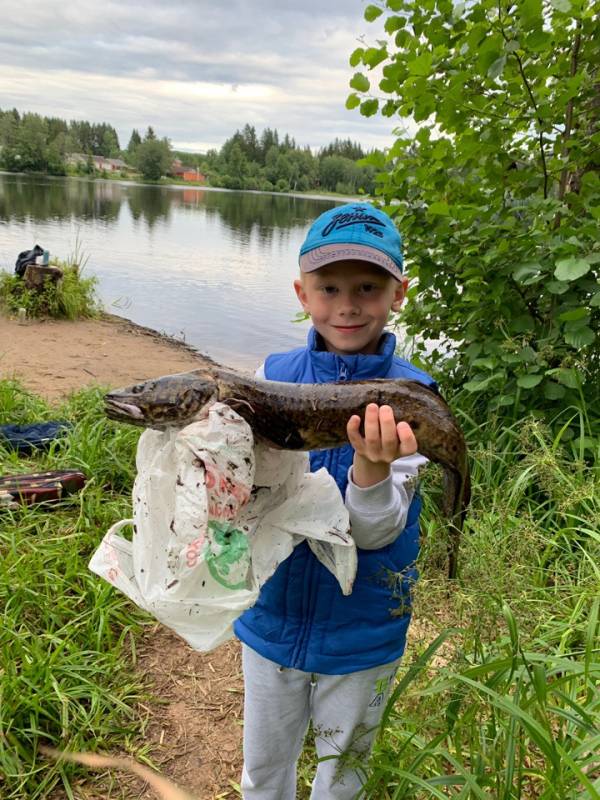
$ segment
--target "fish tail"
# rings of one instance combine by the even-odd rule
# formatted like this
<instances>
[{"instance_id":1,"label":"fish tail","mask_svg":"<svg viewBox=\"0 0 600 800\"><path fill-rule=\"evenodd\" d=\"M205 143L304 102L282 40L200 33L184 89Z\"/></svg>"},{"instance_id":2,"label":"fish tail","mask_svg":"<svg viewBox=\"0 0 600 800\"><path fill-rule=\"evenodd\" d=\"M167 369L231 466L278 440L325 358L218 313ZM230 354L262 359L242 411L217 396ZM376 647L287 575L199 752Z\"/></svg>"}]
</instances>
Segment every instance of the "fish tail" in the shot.
<instances>
[{"instance_id":1,"label":"fish tail","mask_svg":"<svg viewBox=\"0 0 600 800\"><path fill-rule=\"evenodd\" d=\"M470 481L468 469L463 472L447 467L444 471L444 509L449 519L448 542L448 578L453 580L457 577L459 545L467 509L470 498Z\"/></svg>"}]
</instances>

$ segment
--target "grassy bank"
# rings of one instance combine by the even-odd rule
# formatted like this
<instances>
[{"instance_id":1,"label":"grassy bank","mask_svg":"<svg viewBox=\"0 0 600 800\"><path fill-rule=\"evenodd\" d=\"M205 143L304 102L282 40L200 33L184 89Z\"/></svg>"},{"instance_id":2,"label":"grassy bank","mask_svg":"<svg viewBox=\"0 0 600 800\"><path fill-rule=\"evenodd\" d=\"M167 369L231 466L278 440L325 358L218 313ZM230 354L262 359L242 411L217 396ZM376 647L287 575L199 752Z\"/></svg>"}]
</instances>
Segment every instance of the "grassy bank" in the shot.
<instances>
[{"instance_id":1,"label":"grassy bank","mask_svg":"<svg viewBox=\"0 0 600 800\"><path fill-rule=\"evenodd\" d=\"M86 277L83 273L87 257L83 256L77 243L73 254L64 261L54 256L50 261L50 266L59 268L63 274L57 282L46 279L42 288L28 288L25 279L13 273L0 271L0 309L10 314L17 314L22 308L28 318L42 318L47 317L72 320L98 317L101 313L101 305L96 292L98 280L95 276Z\"/></svg>"},{"instance_id":2,"label":"grassy bank","mask_svg":"<svg viewBox=\"0 0 600 800\"><path fill-rule=\"evenodd\" d=\"M450 797L507 800L529 798L590 800L600 797L600 625L600 443L598 420L588 418L585 410L569 409L550 428L533 419L519 421L507 427L497 422L478 427L469 417L464 419L472 457L473 501L461 551L461 567L459 583L450 589L444 579L441 524L428 497L420 580L415 597L415 620L427 623L428 640L410 646L372 762L364 797L382 799ZM580 435L567 440L569 420ZM456 408L467 408L468 398L456 398Z\"/></svg>"},{"instance_id":3,"label":"grassy bank","mask_svg":"<svg viewBox=\"0 0 600 800\"><path fill-rule=\"evenodd\" d=\"M0 445L0 475L69 467L82 470L90 479L82 492L48 509L41 506L11 510L0 507L0 602L4 622L0 638L0 796L4 798L44 798L61 777L73 772L72 767L49 765L37 756L38 743L53 743L62 748L126 748L142 730L133 708L143 688L130 667L135 658L135 636L144 620L127 600L90 572L86 566L105 529L129 511L137 430L116 427L102 417L99 392L87 391L76 395L61 408L53 410L12 382L0 382L0 423L22 424L49 418L68 418L75 426L63 444L53 443L49 453L30 458L18 457Z\"/></svg>"},{"instance_id":4,"label":"grassy bank","mask_svg":"<svg viewBox=\"0 0 600 800\"><path fill-rule=\"evenodd\" d=\"M600 796L599 729L600 466L599 421L573 408L550 428L532 418L506 425L492 421L481 427L463 412L473 463L473 502L461 551L459 582L452 586L447 583L444 523L433 504L441 485L434 467L426 475L421 576L415 595L416 638L412 638L369 770L363 797L376 800L442 798L582 800ZM133 670L136 637L147 618L86 568L90 557L111 522L128 515L138 431L104 420L99 392L87 390L74 395L62 408L52 409L11 382L0 382L0 423L23 423L46 418L68 418L75 426L65 442L32 459L18 458L0 445L0 474L75 466L91 478L83 492L51 509L0 510L0 595L5 623L0 638L0 796L9 800L44 797L78 768L52 765L36 754L40 742L68 749L137 751L144 730L134 708L144 690ZM308 748L300 769L300 797L308 798L315 752ZM567 421L580 428L569 441ZM466 399L456 398L455 408L468 408Z\"/></svg>"}]
</instances>

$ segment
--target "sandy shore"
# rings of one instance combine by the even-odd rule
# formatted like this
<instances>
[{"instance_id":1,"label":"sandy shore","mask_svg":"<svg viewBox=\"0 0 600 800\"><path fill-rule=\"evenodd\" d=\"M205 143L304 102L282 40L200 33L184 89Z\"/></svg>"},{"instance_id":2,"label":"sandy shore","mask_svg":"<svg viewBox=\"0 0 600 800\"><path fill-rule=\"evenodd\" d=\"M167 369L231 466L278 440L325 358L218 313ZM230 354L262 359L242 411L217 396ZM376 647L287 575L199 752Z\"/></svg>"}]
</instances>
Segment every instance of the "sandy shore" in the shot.
<instances>
[{"instance_id":1,"label":"sandy shore","mask_svg":"<svg viewBox=\"0 0 600 800\"><path fill-rule=\"evenodd\" d=\"M4 378L17 378L30 390L49 399L55 399L85 386L96 385L116 387L147 378L196 368L204 362L201 354L190 346L116 316L106 315L102 319L73 321L59 320L29 320L20 325L15 318L0 315L0 376Z\"/></svg>"}]
</instances>

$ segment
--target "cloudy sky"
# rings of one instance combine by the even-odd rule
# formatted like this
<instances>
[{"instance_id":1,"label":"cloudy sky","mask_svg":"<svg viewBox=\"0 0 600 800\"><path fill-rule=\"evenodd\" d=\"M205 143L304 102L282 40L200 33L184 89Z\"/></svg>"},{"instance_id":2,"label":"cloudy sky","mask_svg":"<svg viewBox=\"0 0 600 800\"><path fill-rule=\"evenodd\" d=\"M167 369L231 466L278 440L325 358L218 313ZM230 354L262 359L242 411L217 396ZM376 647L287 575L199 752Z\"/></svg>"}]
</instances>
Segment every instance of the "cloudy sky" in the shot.
<instances>
[{"instance_id":1,"label":"cloudy sky","mask_svg":"<svg viewBox=\"0 0 600 800\"><path fill-rule=\"evenodd\" d=\"M175 148L197 151L220 146L235 130L248 122L260 131L267 126L292 135L298 144L319 147L338 137L351 138L368 147L390 145L393 121L379 117L363 118L358 111L347 111L344 105L353 71L347 59L362 35L370 43L381 34L381 26L364 22L365 0L234 0L225 3L185 0L0 0L0 106L65 118L112 123L124 148L134 127L143 132L151 124L159 136L168 136Z\"/></svg>"}]
</instances>

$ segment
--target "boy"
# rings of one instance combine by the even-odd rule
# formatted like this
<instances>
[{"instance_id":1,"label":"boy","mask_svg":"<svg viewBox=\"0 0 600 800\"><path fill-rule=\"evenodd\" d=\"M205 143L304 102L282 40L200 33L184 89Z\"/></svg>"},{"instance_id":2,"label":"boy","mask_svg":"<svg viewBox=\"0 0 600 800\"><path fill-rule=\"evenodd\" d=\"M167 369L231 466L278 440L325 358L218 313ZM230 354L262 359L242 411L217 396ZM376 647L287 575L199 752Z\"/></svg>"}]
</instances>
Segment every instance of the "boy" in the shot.
<instances>
[{"instance_id":1,"label":"boy","mask_svg":"<svg viewBox=\"0 0 600 800\"><path fill-rule=\"evenodd\" d=\"M233 629L243 644L243 666L245 682L243 800L296 800L296 765L311 718L319 758L331 757L319 762L311 796L312 800L350 800L359 792L362 779L349 761L367 760L404 647L410 616L410 587L415 578L420 500L414 489L418 468L427 461L419 455L410 425L394 418L390 406L370 404L365 411L364 436L360 431L360 418L354 415L347 424L348 446L309 454L312 472L325 466L336 481L347 506L358 553L358 569L352 593L344 597L334 576L318 561L303 541L263 586L257 603L237 620ZM395 337L384 330L390 310L398 312L406 294L401 238L389 216L367 203L353 203L326 211L312 224L299 255L301 277L294 282L295 292L313 324L306 347L269 356L257 376L272 380L311 383L390 377L417 380L435 389L432 378L394 355Z\"/></svg>"}]
</instances>

